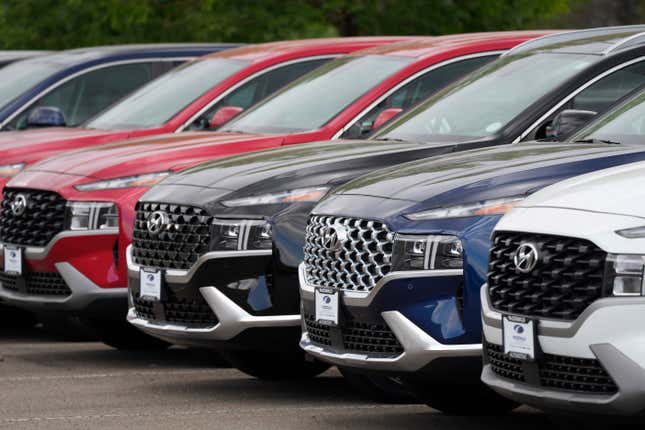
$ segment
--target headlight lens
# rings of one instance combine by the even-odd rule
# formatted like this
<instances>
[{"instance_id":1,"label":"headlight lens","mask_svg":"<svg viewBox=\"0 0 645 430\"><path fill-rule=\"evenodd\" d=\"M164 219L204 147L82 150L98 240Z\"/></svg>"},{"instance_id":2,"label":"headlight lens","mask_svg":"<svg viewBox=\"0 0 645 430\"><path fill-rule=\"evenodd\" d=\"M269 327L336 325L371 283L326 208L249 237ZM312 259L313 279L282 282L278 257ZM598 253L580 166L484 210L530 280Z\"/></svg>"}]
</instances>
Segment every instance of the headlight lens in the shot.
<instances>
[{"instance_id":1,"label":"headlight lens","mask_svg":"<svg viewBox=\"0 0 645 430\"><path fill-rule=\"evenodd\" d=\"M609 254L606 261L605 278L605 283L606 291L611 292L611 295L620 297L625 296L640 296L645 295L644 275L645 265L645 256L637 255L631 255Z\"/></svg>"},{"instance_id":2,"label":"headlight lens","mask_svg":"<svg viewBox=\"0 0 645 430\"><path fill-rule=\"evenodd\" d=\"M268 250L272 249L272 233L270 224L263 220L235 220L215 219L213 222L213 231L211 245L211 250L216 251L260 250Z\"/></svg>"},{"instance_id":3,"label":"headlight lens","mask_svg":"<svg viewBox=\"0 0 645 430\"><path fill-rule=\"evenodd\" d=\"M463 269L463 249L461 241L456 236L440 235L423 236L419 235L407 235L397 234L394 241L392 261L392 271L431 270Z\"/></svg>"},{"instance_id":4,"label":"headlight lens","mask_svg":"<svg viewBox=\"0 0 645 430\"><path fill-rule=\"evenodd\" d=\"M19 172L23 170L26 165L27 164L23 162L21 163L17 163L4 165L0 165L0 177L12 177L18 174Z\"/></svg>"},{"instance_id":5,"label":"headlight lens","mask_svg":"<svg viewBox=\"0 0 645 430\"><path fill-rule=\"evenodd\" d=\"M639 226L641 227L629 228L630 229L617 230L616 233L617 234L625 238L632 239L645 238L645 226Z\"/></svg>"},{"instance_id":6,"label":"headlight lens","mask_svg":"<svg viewBox=\"0 0 645 430\"><path fill-rule=\"evenodd\" d=\"M89 191L124 188L137 187L150 187L156 184L171 174L169 171L159 172L132 176L117 178L74 186L79 191Z\"/></svg>"},{"instance_id":7,"label":"headlight lens","mask_svg":"<svg viewBox=\"0 0 645 430\"><path fill-rule=\"evenodd\" d=\"M475 203L434 209L426 211L404 215L405 217L413 221L463 217L491 215L496 214L502 214L507 212L525 198L516 196L499 199L483 201Z\"/></svg>"},{"instance_id":8,"label":"headlight lens","mask_svg":"<svg viewBox=\"0 0 645 430\"><path fill-rule=\"evenodd\" d=\"M114 204L105 202L68 202L67 207L67 229L76 231L91 230L97 230L106 231L104 230L118 231L118 209Z\"/></svg>"},{"instance_id":9,"label":"headlight lens","mask_svg":"<svg viewBox=\"0 0 645 430\"><path fill-rule=\"evenodd\" d=\"M254 206L258 205L281 204L300 202L314 202L319 200L326 194L330 187L314 187L312 188L302 188L276 193L260 195L222 201L223 206L231 207Z\"/></svg>"}]
</instances>

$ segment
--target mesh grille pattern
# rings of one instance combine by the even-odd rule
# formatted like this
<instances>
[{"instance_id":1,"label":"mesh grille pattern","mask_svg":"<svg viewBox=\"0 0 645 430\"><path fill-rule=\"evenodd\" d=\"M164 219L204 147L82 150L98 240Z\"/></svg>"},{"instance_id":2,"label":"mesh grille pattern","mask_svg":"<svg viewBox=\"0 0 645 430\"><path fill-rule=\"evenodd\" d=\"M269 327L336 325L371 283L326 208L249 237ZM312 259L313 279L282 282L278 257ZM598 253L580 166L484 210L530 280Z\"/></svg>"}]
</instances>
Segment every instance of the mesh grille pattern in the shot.
<instances>
[{"instance_id":1,"label":"mesh grille pattern","mask_svg":"<svg viewBox=\"0 0 645 430\"><path fill-rule=\"evenodd\" d=\"M186 326L192 328L205 328L215 326L218 322L217 318L201 295L196 295L191 298L174 298L159 303L161 312L156 311L154 302L137 297L134 300L134 306L138 316L148 321L166 322Z\"/></svg>"},{"instance_id":2,"label":"mesh grille pattern","mask_svg":"<svg viewBox=\"0 0 645 430\"><path fill-rule=\"evenodd\" d=\"M545 354L539 362L522 364L522 361L503 354L501 346L488 343L486 347L488 359L493 372L503 378L524 382L526 381L524 366L537 366L540 386L553 389L591 394L613 394L618 392L618 388L610 376L601 365L598 360L577 358L549 354Z\"/></svg>"},{"instance_id":3,"label":"mesh grille pattern","mask_svg":"<svg viewBox=\"0 0 645 430\"><path fill-rule=\"evenodd\" d=\"M66 201L59 195L53 192L37 190L6 188L3 193L3 200L0 206L0 241L9 244L42 247L47 245L55 235L63 231L65 226ZM11 209L11 205L19 194L24 196L27 203L24 213L16 216Z\"/></svg>"},{"instance_id":4,"label":"mesh grille pattern","mask_svg":"<svg viewBox=\"0 0 645 430\"><path fill-rule=\"evenodd\" d=\"M203 209L194 207L160 203L139 202L136 207L136 213L133 237L133 259L136 264L151 267L177 269L189 269L201 255L205 254L209 249L211 217ZM154 234L148 231L147 224L149 218L156 210L168 215L169 225L158 234Z\"/></svg>"},{"instance_id":5,"label":"mesh grille pattern","mask_svg":"<svg viewBox=\"0 0 645 430\"><path fill-rule=\"evenodd\" d=\"M28 272L23 275L26 286L26 291L28 295L45 296L54 296L65 297L71 295L72 292L63 279L58 273L52 272ZM16 275L0 272L0 282L3 288L12 291L19 291L18 283L20 277Z\"/></svg>"},{"instance_id":6,"label":"mesh grille pattern","mask_svg":"<svg viewBox=\"0 0 645 430\"><path fill-rule=\"evenodd\" d=\"M602 290L606 253L589 241L573 238L521 233L497 232L494 237L490 257L488 278L489 294L493 308L503 312L536 317L566 320L574 320L592 303L602 297ZM519 245L531 242L539 251L540 256L535 269L528 273L521 273L516 269L513 259Z\"/></svg>"},{"instance_id":7,"label":"mesh grille pattern","mask_svg":"<svg viewBox=\"0 0 645 430\"><path fill-rule=\"evenodd\" d=\"M338 328L341 333L343 350L349 352L356 352L366 354L376 354L394 357L399 355L405 351L393 333L386 324L382 324L361 322L353 320L347 322ZM315 321L315 316L311 314L305 314L305 323L311 342L320 346L327 347L332 346L331 333L332 327L320 324Z\"/></svg>"},{"instance_id":8,"label":"mesh grille pattern","mask_svg":"<svg viewBox=\"0 0 645 430\"><path fill-rule=\"evenodd\" d=\"M390 272L393 241L393 234L383 222L342 217L326 216L315 215L310 217L306 230L304 253L307 280L311 283L318 286L353 291L370 291L383 276ZM338 251L330 251L325 245L325 236L329 227L345 228L348 237L342 241L342 248Z\"/></svg>"}]
</instances>

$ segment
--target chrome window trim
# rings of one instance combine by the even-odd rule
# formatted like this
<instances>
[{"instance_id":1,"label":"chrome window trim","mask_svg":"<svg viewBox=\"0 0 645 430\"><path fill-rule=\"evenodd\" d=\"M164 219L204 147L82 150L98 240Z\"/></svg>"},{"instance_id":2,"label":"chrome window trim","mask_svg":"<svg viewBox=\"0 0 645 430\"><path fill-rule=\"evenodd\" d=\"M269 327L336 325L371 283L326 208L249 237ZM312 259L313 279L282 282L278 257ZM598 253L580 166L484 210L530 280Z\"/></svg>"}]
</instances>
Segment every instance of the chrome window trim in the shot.
<instances>
[{"instance_id":1,"label":"chrome window trim","mask_svg":"<svg viewBox=\"0 0 645 430\"><path fill-rule=\"evenodd\" d=\"M234 85L209 102L174 131L174 133L179 133L185 131L186 128L200 116L214 105L245 84L254 79L279 68L303 62L321 59L334 59L347 54L325 54L327 55L322 55L300 58L277 64L257 72L238 82ZM280 90L279 90L272 94L277 94Z\"/></svg>"},{"instance_id":2,"label":"chrome window trim","mask_svg":"<svg viewBox=\"0 0 645 430\"><path fill-rule=\"evenodd\" d=\"M489 51L457 57L434 64L424 69L419 71L400 82L378 98L354 117L336 133L332 136L331 140L336 140L351 127L361 118L368 113L385 99L404 86L414 80L441 67L457 62L486 56L500 55L507 51L503 50L492 50L494 51Z\"/></svg>"},{"instance_id":3,"label":"chrome window trim","mask_svg":"<svg viewBox=\"0 0 645 430\"><path fill-rule=\"evenodd\" d=\"M122 60L105 63L81 70L60 80L46 88L35 96L31 98L29 102L18 109L0 124L0 130L2 129L17 116L19 115L29 108L42 97L46 95L62 85L79 76L98 70L109 67L121 65L134 64L148 62L156 62L189 61L198 57L188 56L190 57L156 57L127 60Z\"/></svg>"}]
</instances>

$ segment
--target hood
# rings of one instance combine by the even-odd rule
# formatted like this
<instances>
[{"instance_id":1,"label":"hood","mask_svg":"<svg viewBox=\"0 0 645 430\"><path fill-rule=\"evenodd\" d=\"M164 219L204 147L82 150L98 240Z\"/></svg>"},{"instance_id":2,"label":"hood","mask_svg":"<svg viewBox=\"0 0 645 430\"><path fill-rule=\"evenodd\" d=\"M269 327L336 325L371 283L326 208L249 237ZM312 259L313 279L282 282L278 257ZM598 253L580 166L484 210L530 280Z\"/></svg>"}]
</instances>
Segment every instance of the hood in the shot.
<instances>
[{"instance_id":1,"label":"hood","mask_svg":"<svg viewBox=\"0 0 645 430\"><path fill-rule=\"evenodd\" d=\"M190 166L208 159L232 154L243 151L259 150L283 141L281 136L265 137L254 135L231 133L193 132L184 132L111 143L66 153L45 160L33 166L30 171L52 172L99 179L106 179L167 170L177 170Z\"/></svg>"},{"instance_id":2,"label":"hood","mask_svg":"<svg viewBox=\"0 0 645 430\"><path fill-rule=\"evenodd\" d=\"M643 212L643 201L645 201L645 163L640 162L604 170L576 177L553 185L532 195L521 203L520 207L552 207L639 217L645 216Z\"/></svg>"},{"instance_id":3,"label":"hood","mask_svg":"<svg viewBox=\"0 0 645 430\"><path fill-rule=\"evenodd\" d=\"M315 185L333 182L337 177L351 174L355 169L376 164L381 167L397 162L397 153L418 149L428 146L418 143L409 143L377 141L346 140L348 141L329 141L317 142L305 145L296 145L273 150L244 154L206 163L187 170L164 181L159 185L184 185L235 190L245 190L252 193L254 188L264 191L269 187L281 190L287 189L291 186L298 187L307 186L307 177L315 177ZM374 161L373 157L386 157L390 162L385 164Z\"/></svg>"},{"instance_id":4,"label":"hood","mask_svg":"<svg viewBox=\"0 0 645 430\"><path fill-rule=\"evenodd\" d=\"M382 170L359 178L335 190L336 195L359 195L426 203L427 208L466 203L518 195L527 195L551 183L577 175L645 158L645 146L609 145L596 145L577 143L547 143L531 142L529 143L496 147L443 156Z\"/></svg>"},{"instance_id":5,"label":"hood","mask_svg":"<svg viewBox=\"0 0 645 430\"><path fill-rule=\"evenodd\" d=\"M0 163L25 161L31 163L41 158L40 153L48 154L52 152L77 148L85 143L99 143L103 140L123 135L124 139L128 134L127 130L117 132L102 130L78 128L45 128L22 131L12 131L0 133Z\"/></svg>"}]
</instances>

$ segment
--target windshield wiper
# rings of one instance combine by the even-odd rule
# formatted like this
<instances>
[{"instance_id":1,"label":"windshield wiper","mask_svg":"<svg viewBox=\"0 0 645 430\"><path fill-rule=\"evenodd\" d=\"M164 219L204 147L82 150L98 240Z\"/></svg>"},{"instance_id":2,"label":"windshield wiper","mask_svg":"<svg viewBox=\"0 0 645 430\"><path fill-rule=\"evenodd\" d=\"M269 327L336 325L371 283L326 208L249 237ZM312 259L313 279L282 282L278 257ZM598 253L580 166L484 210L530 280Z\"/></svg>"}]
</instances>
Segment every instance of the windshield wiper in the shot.
<instances>
[{"instance_id":1,"label":"windshield wiper","mask_svg":"<svg viewBox=\"0 0 645 430\"><path fill-rule=\"evenodd\" d=\"M406 140L398 138L393 138L383 137L381 138L376 138L373 140L382 141L388 141L399 142L403 142Z\"/></svg>"},{"instance_id":2,"label":"windshield wiper","mask_svg":"<svg viewBox=\"0 0 645 430\"><path fill-rule=\"evenodd\" d=\"M600 143L605 144L619 145L622 143L620 142L604 139L590 138L588 139L575 140L574 143L585 143L596 144Z\"/></svg>"}]
</instances>

